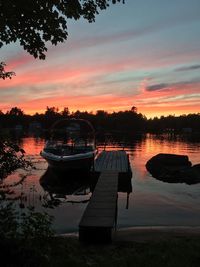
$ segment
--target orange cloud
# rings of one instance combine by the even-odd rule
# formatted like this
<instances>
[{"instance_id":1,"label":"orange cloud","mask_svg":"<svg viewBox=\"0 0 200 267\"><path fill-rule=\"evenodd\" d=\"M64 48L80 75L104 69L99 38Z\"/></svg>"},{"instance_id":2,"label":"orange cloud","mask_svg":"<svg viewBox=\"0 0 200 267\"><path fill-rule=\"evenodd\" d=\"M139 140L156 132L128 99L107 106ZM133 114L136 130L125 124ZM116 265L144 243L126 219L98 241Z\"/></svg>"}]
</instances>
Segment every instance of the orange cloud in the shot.
<instances>
[{"instance_id":1,"label":"orange cloud","mask_svg":"<svg viewBox=\"0 0 200 267\"><path fill-rule=\"evenodd\" d=\"M147 99L143 99L143 103L141 98L128 96L124 97L111 95L91 96L68 96L64 98L62 96L58 97L50 97L27 101L18 105L25 113L32 114L36 112L43 113L47 106L53 106L58 107L61 111L64 107L68 107L72 111L80 110L83 111L94 111L101 109L105 110L109 112L124 110L130 110L133 105L138 107L138 112L150 117L173 114L177 115L191 113L198 113L199 100L197 99L193 101L186 101L162 103L156 103L156 98L154 104L149 103ZM6 103L8 104L3 106L5 110L11 108L11 103Z\"/></svg>"}]
</instances>

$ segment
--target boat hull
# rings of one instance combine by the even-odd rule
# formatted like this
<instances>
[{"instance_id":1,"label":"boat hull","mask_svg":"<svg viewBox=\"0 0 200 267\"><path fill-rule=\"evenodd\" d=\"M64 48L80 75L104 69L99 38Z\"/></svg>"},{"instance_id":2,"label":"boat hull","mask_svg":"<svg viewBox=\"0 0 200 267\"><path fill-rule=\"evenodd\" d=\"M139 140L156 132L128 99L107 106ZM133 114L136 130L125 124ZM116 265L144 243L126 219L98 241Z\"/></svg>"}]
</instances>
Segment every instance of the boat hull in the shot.
<instances>
[{"instance_id":1,"label":"boat hull","mask_svg":"<svg viewBox=\"0 0 200 267\"><path fill-rule=\"evenodd\" d=\"M82 171L82 170L87 171L89 172L93 164L93 158L88 158L86 159L82 159L71 161L56 161L48 159L47 161L50 168L57 169L63 171Z\"/></svg>"},{"instance_id":2,"label":"boat hull","mask_svg":"<svg viewBox=\"0 0 200 267\"><path fill-rule=\"evenodd\" d=\"M42 152L41 155L48 163L49 168L55 169L61 171L85 171L89 172L93 166L94 162L95 153L92 153L92 152L84 154L71 156L67 157L61 157L49 155L48 153Z\"/></svg>"}]
</instances>

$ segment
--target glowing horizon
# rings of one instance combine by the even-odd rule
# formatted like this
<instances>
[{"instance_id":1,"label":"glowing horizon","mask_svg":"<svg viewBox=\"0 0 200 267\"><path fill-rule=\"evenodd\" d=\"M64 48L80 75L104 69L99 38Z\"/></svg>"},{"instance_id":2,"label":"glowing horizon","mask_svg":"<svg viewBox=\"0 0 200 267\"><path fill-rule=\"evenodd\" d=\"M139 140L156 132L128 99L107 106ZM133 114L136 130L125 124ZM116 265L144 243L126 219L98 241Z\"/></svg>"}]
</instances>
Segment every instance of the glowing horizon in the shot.
<instances>
[{"instance_id":1,"label":"glowing horizon","mask_svg":"<svg viewBox=\"0 0 200 267\"><path fill-rule=\"evenodd\" d=\"M144 112L141 112L139 108L139 111L137 106L137 111L138 115L140 113L148 119L152 118L152 119L156 117L159 118L162 116L166 117L169 116L175 116L177 117L183 115L195 114L199 114L199 112L197 111L193 112L193 109L188 109L187 108L188 112L185 112L185 110L187 106L183 106L181 110L179 107L174 109L173 113L171 112L169 112L169 107L166 106L164 109L158 110L157 106L156 108L151 108L151 112L147 113L145 113L145 109L144 108ZM115 109L105 109L101 108L93 109L80 109L78 108L72 109L71 110L69 106L63 106L60 108L59 108L56 106L48 105L49 108L54 107L59 109L58 112L64 111L63 110L64 108L68 108L71 115L74 112L78 111L83 112L87 112L92 114L96 114L97 111L102 110L110 114L114 112L117 112L131 110L131 107L128 107L124 109L119 109L121 108ZM29 109L28 113L26 110L26 109L23 108L23 106L16 106L16 107L21 109L26 115L35 115L36 113L40 114L44 114L46 110L46 107L41 109L33 110ZM6 109L1 111L3 111L3 113L5 113L11 109Z\"/></svg>"}]
</instances>

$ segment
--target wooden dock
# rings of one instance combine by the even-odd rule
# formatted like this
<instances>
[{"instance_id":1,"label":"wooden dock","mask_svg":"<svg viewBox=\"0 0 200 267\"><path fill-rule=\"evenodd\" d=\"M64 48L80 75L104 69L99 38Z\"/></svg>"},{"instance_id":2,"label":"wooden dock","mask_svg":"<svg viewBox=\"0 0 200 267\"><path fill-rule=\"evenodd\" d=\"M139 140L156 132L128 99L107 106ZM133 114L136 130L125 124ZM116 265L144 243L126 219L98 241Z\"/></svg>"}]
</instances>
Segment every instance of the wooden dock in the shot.
<instances>
[{"instance_id":1,"label":"wooden dock","mask_svg":"<svg viewBox=\"0 0 200 267\"><path fill-rule=\"evenodd\" d=\"M95 162L94 167L94 172L100 173L100 175L97 183L89 203L83 215L79 225L79 240L85 242L111 242L112 238L112 230L116 223L117 215L117 202L118 182L119 174L130 175L130 171L128 157L125 151L103 151L98 157Z\"/></svg>"},{"instance_id":2,"label":"wooden dock","mask_svg":"<svg viewBox=\"0 0 200 267\"><path fill-rule=\"evenodd\" d=\"M121 150L117 151L102 151L99 155L95 161L94 166L94 172L114 171L118 172L119 173L123 173L126 175L129 171L130 173L129 161L128 156L124 150Z\"/></svg>"}]
</instances>

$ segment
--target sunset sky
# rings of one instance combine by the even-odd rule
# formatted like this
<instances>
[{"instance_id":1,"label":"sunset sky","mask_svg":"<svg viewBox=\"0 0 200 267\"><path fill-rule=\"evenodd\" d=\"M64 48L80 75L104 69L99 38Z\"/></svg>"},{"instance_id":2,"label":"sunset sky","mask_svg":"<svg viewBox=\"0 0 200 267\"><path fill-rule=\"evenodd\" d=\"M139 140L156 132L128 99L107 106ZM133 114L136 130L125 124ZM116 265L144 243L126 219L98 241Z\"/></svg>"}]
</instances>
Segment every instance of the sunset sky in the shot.
<instances>
[{"instance_id":1,"label":"sunset sky","mask_svg":"<svg viewBox=\"0 0 200 267\"><path fill-rule=\"evenodd\" d=\"M82 20L68 22L68 40L64 43L55 47L49 45L46 61L36 60L21 48L17 43L3 47L0 51L0 61L7 62L7 70L13 70L17 75L10 80L0 80L0 109L4 112L15 106L21 108L25 113L30 114L37 112L44 112L47 106L55 106L61 110L66 106L71 111L80 110L94 111L103 109L109 112L130 109L135 105L139 112L149 117L172 114L176 115L200 112L200 0L126 0L126 4L111 5L109 9L100 13L96 18L96 23L89 23Z\"/></svg>"}]
</instances>

